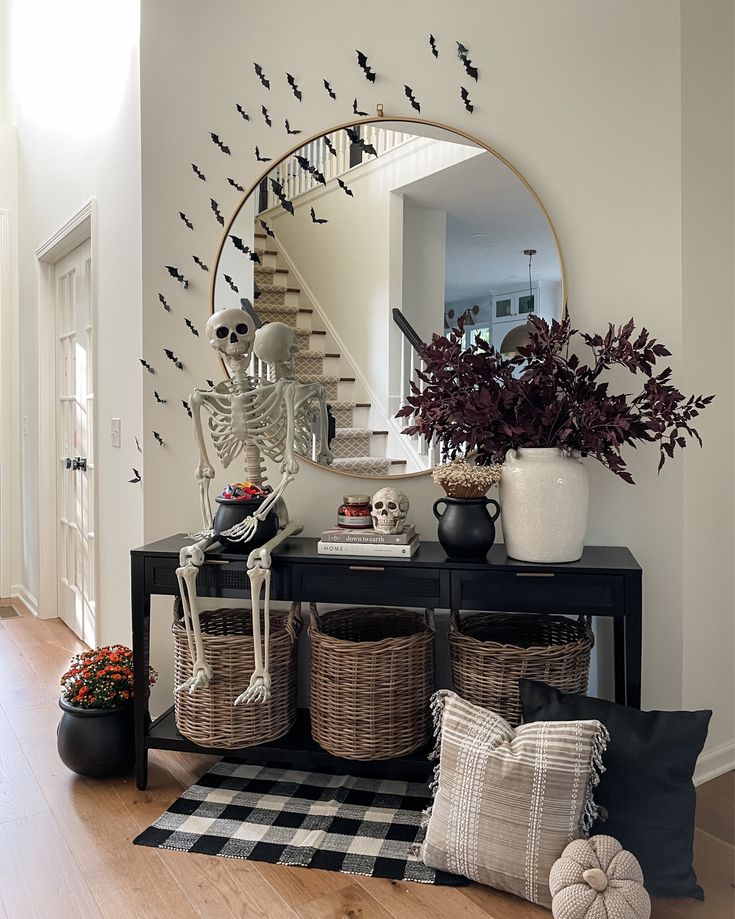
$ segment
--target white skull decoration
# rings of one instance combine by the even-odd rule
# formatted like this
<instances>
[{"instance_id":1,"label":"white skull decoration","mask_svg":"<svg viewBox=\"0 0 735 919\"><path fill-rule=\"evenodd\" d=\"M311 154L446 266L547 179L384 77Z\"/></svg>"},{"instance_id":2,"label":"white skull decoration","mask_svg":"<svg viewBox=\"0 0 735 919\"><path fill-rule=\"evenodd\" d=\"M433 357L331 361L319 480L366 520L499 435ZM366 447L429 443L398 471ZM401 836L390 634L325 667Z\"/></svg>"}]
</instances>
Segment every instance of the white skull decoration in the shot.
<instances>
[{"instance_id":1,"label":"white skull decoration","mask_svg":"<svg viewBox=\"0 0 735 919\"><path fill-rule=\"evenodd\" d=\"M253 347L255 331L255 325L250 315L242 309L237 307L221 309L211 315L206 325L206 333L208 341L211 347L225 355L234 357L249 356Z\"/></svg>"},{"instance_id":2,"label":"white skull decoration","mask_svg":"<svg viewBox=\"0 0 735 919\"><path fill-rule=\"evenodd\" d=\"M383 487L371 498L372 508L371 515L373 519L373 527L376 532L387 535L400 533L404 529L409 508L409 501L405 494L391 487Z\"/></svg>"}]
</instances>

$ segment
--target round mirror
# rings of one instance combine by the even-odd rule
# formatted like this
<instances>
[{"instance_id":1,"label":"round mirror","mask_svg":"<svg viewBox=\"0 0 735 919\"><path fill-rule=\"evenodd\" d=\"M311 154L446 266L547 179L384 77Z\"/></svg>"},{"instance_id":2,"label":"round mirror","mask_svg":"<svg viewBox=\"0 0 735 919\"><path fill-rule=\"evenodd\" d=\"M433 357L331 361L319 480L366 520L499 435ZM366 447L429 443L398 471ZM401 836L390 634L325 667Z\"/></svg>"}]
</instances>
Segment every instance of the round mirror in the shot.
<instances>
[{"instance_id":1,"label":"round mirror","mask_svg":"<svg viewBox=\"0 0 735 919\"><path fill-rule=\"evenodd\" d=\"M296 328L295 376L302 381L321 381L329 407L333 459L328 467L343 474L382 478L425 472L440 459L432 443L401 433L410 420L395 418L422 366L417 349L435 333L443 334L463 317L467 345L481 335L498 348L519 338L530 314L559 319L564 314L565 292L563 265L555 233L544 208L524 178L495 152L467 134L421 120L375 118L339 127L305 141L269 167L244 198L227 225L217 257L212 296L212 310L244 305L254 313L256 323L283 322ZM268 370L254 366L251 375L260 380ZM316 449L304 458L315 462Z\"/></svg>"}]
</instances>

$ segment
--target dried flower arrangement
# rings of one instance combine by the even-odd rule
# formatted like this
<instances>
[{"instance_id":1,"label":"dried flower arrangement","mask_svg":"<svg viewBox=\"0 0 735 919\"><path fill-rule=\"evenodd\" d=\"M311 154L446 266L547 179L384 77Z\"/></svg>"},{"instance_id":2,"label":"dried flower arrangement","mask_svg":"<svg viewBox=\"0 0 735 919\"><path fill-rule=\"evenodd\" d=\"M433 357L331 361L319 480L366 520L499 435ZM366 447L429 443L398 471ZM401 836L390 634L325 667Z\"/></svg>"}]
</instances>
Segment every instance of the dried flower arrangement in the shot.
<instances>
[{"instance_id":1,"label":"dried flower arrangement","mask_svg":"<svg viewBox=\"0 0 735 919\"><path fill-rule=\"evenodd\" d=\"M498 464L477 465L464 459L455 459L449 463L435 467L432 471L432 479L443 488L448 497L459 498L479 498L484 496L492 485L496 484L500 479L502 466Z\"/></svg>"},{"instance_id":2,"label":"dried flower arrangement","mask_svg":"<svg viewBox=\"0 0 735 919\"><path fill-rule=\"evenodd\" d=\"M685 396L672 385L670 367L653 373L659 358L671 355L667 348L651 336L645 328L637 332L632 319L621 327L610 326L605 334L584 334L571 327L570 320L547 322L536 316L529 317L530 343L520 348L516 356L506 358L480 336L470 348L463 345L464 320L446 336L435 335L420 351L425 367L418 373L423 386L412 383L412 393L396 416L412 419L402 433L436 439L447 459L476 450L479 464L503 460L510 447L555 447L595 458L626 482L634 483L621 452L624 446L636 447L640 443L657 443L659 448L659 471L667 458L686 446L688 436L702 442L692 422L715 397L699 395ZM603 374L617 366L643 378L639 393L613 393ZM572 350L579 339L591 352L587 362Z\"/></svg>"},{"instance_id":3,"label":"dried flower arrangement","mask_svg":"<svg viewBox=\"0 0 735 919\"><path fill-rule=\"evenodd\" d=\"M60 683L63 688L62 696L70 704L79 708L113 709L133 698L133 676L132 651L123 645L112 645L79 653L71 659L69 668L60 679ZM153 668L149 668L149 686L156 682L157 673Z\"/></svg>"}]
</instances>

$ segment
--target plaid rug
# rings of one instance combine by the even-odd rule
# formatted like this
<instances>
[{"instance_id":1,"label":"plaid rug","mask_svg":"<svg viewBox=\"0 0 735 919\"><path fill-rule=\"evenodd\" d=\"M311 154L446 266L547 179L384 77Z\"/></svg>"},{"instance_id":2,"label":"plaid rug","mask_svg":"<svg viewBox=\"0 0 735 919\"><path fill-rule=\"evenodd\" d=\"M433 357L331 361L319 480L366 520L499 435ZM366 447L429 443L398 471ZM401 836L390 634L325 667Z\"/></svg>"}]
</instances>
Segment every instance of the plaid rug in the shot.
<instances>
[{"instance_id":1,"label":"plaid rug","mask_svg":"<svg viewBox=\"0 0 735 919\"><path fill-rule=\"evenodd\" d=\"M422 812L432 801L426 783L377 778L329 771L309 772L274 766L250 765L224 759L218 763L133 842L138 845L295 866L318 868L346 873L433 884L458 885L466 883L465 879L426 867L412 851L415 843L423 839Z\"/></svg>"}]
</instances>

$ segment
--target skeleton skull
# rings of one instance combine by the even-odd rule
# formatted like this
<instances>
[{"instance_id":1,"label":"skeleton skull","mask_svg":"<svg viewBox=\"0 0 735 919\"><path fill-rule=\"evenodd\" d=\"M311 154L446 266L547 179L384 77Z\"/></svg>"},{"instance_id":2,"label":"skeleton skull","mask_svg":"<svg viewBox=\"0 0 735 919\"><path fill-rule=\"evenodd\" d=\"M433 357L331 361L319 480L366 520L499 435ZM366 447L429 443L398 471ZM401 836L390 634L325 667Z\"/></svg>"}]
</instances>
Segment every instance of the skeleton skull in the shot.
<instances>
[{"instance_id":1,"label":"skeleton skull","mask_svg":"<svg viewBox=\"0 0 735 919\"><path fill-rule=\"evenodd\" d=\"M255 329L254 324L249 314L242 309L235 307L221 309L211 315L206 325L206 333L210 346L224 355L231 356L249 356L253 347Z\"/></svg>"},{"instance_id":2,"label":"skeleton skull","mask_svg":"<svg viewBox=\"0 0 735 919\"><path fill-rule=\"evenodd\" d=\"M298 346L296 339L296 333L294 329L283 322L268 322L255 332L254 353L258 359L271 366L289 365Z\"/></svg>"},{"instance_id":3,"label":"skeleton skull","mask_svg":"<svg viewBox=\"0 0 735 919\"><path fill-rule=\"evenodd\" d=\"M372 498L372 508L371 515L373 519L373 526L376 532L387 535L400 533L404 528L409 507L409 501L405 494L391 487L386 487L379 490Z\"/></svg>"}]
</instances>

